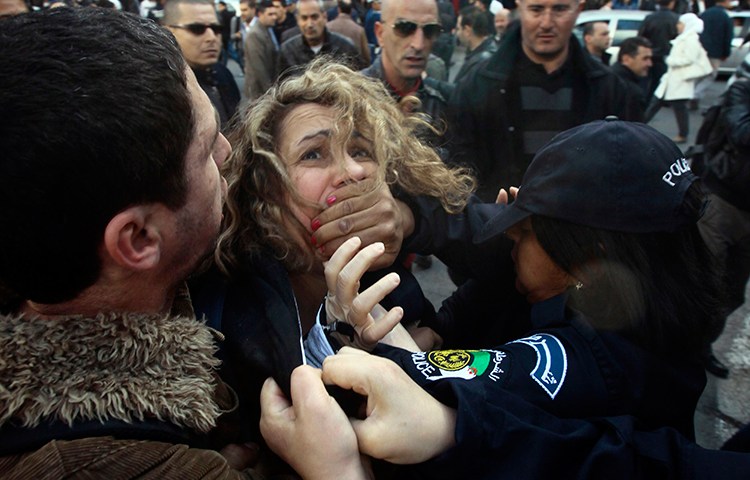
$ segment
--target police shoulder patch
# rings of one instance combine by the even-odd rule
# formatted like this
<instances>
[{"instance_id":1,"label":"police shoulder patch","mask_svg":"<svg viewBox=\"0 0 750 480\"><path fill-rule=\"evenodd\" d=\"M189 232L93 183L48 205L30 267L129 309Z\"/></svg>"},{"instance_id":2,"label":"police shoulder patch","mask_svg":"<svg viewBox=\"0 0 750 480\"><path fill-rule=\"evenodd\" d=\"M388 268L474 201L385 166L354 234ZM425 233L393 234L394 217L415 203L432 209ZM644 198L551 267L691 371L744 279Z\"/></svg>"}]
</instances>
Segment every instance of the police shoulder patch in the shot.
<instances>
[{"instance_id":1,"label":"police shoulder patch","mask_svg":"<svg viewBox=\"0 0 750 480\"><path fill-rule=\"evenodd\" d=\"M439 350L441 351L419 352L411 354L415 367L429 380L435 380L449 378L472 379L487 374L491 380L496 381L503 372L501 365L506 356L505 352L488 350Z\"/></svg>"},{"instance_id":2,"label":"police shoulder patch","mask_svg":"<svg viewBox=\"0 0 750 480\"><path fill-rule=\"evenodd\" d=\"M567 370L567 354L564 347L558 338L552 335L544 333L541 333L511 342L527 345L535 350L537 358L536 366L529 374L546 392L552 399L558 394L564 382Z\"/></svg>"}]
</instances>

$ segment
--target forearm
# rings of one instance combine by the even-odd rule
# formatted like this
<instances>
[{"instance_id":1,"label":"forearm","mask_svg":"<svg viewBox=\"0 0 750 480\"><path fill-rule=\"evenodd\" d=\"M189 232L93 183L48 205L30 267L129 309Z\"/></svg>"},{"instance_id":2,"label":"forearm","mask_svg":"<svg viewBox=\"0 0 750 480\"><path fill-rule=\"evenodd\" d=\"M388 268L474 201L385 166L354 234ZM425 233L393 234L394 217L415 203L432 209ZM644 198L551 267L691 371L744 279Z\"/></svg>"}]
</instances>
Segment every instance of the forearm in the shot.
<instances>
[{"instance_id":1,"label":"forearm","mask_svg":"<svg viewBox=\"0 0 750 480\"><path fill-rule=\"evenodd\" d=\"M436 199L425 197L417 197L408 202L413 207L414 232L406 238L402 247L405 251L426 254L434 254L450 268L467 276L475 278L492 278L497 275L498 270L512 269L510 254L512 243L504 237L500 236L482 245L474 245L473 237L483 228L487 220L493 217L503 206L481 203L477 197L473 197L463 212L456 214L447 213Z\"/></svg>"}]
</instances>

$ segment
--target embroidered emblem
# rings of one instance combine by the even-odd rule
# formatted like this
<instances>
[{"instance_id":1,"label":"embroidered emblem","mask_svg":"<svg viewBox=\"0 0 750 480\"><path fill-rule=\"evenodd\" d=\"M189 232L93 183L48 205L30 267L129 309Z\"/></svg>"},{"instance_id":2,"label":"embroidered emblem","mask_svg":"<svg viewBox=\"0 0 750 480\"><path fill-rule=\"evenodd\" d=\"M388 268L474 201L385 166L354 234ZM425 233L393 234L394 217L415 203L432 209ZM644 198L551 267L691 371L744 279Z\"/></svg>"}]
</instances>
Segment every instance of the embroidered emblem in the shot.
<instances>
[{"instance_id":1,"label":"embroidered emblem","mask_svg":"<svg viewBox=\"0 0 750 480\"><path fill-rule=\"evenodd\" d=\"M567 356L566 351L562 344L555 336L543 333L511 342L524 344L534 349L537 355L537 363L530 375L549 395L553 400L559 392L564 382L567 370Z\"/></svg>"},{"instance_id":2,"label":"embroidered emblem","mask_svg":"<svg viewBox=\"0 0 750 480\"><path fill-rule=\"evenodd\" d=\"M499 367L506 356L504 352L485 350L445 350L426 353L422 352L412 353L412 360L416 368L429 380L436 380L446 378L472 379L489 372L489 378L496 382L504 371Z\"/></svg>"}]
</instances>

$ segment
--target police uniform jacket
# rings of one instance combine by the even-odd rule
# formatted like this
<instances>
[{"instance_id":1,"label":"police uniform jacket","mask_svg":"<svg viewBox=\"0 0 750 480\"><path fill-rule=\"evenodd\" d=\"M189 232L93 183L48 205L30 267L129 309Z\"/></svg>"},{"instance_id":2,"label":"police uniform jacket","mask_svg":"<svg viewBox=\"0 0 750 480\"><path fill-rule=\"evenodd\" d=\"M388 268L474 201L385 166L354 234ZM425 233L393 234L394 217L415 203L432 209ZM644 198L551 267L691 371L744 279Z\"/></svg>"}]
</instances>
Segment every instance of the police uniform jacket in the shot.
<instances>
[{"instance_id":1,"label":"police uniform jacket","mask_svg":"<svg viewBox=\"0 0 750 480\"><path fill-rule=\"evenodd\" d=\"M693 413L706 382L705 373L696 356L687 352L680 358L664 356L640 347L618 333L595 330L582 314L566 307L567 295L563 294L530 306L528 329L524 335L514 337L498 347L472 350L455 349L420 353L409 352L393 347L379 346L377 353L396 361L416 382L440 400L456 408L468 408L455 402L482 403L509 392L561 418L583 418L601 416L633 415L650 428L673 427L689 438L693 438ZM497 310L492 322L511 325L519 322L512 317L524 312L512 307L505 310ZM454 305L453 314L461 312ZM480 302L488 299L473 297Z\"/></svg>"}]
</instances>

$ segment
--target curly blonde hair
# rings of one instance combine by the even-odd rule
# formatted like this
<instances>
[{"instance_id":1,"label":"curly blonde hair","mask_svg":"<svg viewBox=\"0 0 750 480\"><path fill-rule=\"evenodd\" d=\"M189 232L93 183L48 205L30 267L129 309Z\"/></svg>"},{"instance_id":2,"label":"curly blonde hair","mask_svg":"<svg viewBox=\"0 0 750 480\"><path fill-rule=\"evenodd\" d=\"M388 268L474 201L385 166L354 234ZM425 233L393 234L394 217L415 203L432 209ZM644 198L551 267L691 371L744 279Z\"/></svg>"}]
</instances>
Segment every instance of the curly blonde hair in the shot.
<instances>
[{"instance_id":1,"label":"curly blonde hair","mask_svg":"<svg viewBox=\"0 0 750 480\"><path fill-rule=\"evenodd\" d=\"M289 112L299 104L314 103L335 109L337 121L334 134L349 138L357 131L371 141L374 150L372 154L377 163L377 179L410 195L424 195L438 198L446 211L454 213L463 209L477 182L464 168L446 166L434 149L419 140L417 133L430 125L419 115L405 116L382 82L369 78L333 61L327 56L313 61L300 76L289 78L274 86L243 112L229 138L234 150L223 168L229 186L225 218L226 228L220 237L216 257L217 264L226 273L241 266L242 260L269 248L289 271L303 271L312 267L315 258L311 246L304 248L293 240L301 234L308 236L305 226L296 221L289 204L290 200L302 201L279 154L280 146L277 142L280 127ZM417 99L413 98L404 99L411 104Z\"/></svg>"}]
</instances>

